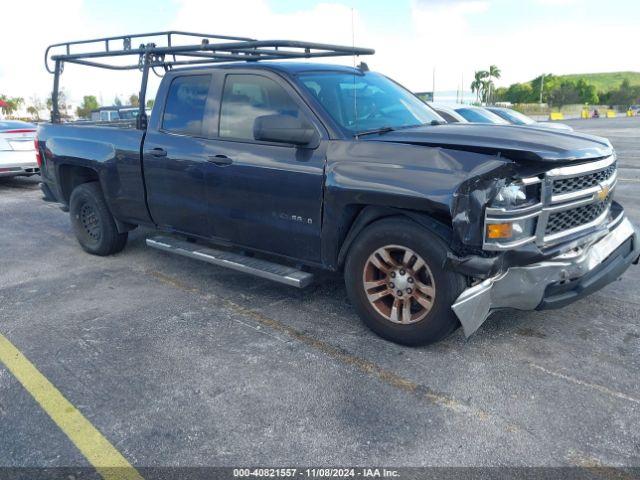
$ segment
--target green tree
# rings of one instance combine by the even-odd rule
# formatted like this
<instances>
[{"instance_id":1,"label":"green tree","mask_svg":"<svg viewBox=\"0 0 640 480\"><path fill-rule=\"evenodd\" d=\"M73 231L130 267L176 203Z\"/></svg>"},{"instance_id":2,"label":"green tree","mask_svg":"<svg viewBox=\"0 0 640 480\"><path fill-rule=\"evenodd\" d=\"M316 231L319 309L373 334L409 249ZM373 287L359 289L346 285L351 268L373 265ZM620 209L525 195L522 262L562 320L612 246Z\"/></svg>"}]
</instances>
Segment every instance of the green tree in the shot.
<instances>
[{"instance_id":1,"label":"green tree","mask_svg":"<svg viewBox=\"0 0 640 480\"><path fill-rule=\"evenodd\" d=\"M508 88L504 87L499 87L495 89L494 94L494 101L497 102L501 102L508 101L507 96Z\"/></svg>"},{"instance_id":2,"label":"green tree","mask_svg":"<svg viewBox=\"0 0 640 480\"><path fill-rule=\"evenodd\" d=\"M542 87L542 102L547 103L549 93L560 86L560 82L558 78L552 74L543 74L535 78L529 82L532 89L532 96L525 102L528 103L540 102L540 90Z\"/></svg>"},{"instance_id":3,"label":"green tree","mask_svg":"<svg viewBox=\"0 0 640 480\"><path fill-rule=\"evenodd\" d=\"M560 86L551 91L548 98L549 102L552 106L562 107L563 105L580 103L581 100L580 93L574 83L569 81L563 81Z\"/></svg>"},{"instance_id":4,"label":"green tree","mask_svg":"<svg viewBox=\"0 0 640 480\"><path fill-rule=\"evenodd\" d=\"M494 94L494 86L493 79L500 79L501 75L501 70L495 65L490 65L488 72L488 77L489 81L487 86L489 90L488 95L488 102L495 103Z\"/></svg>"},{"instance_id":5,"label":"green tree","mask_svg":"<svg viewBox=\"0 0 640 480\"><path fill-rule=\"evenodd\" d=\"M492 80L487 79L482 81L482 92L481 99L482 97L482 102L486 104L490 103L493 89L494 89L494 84Z\"/></svg>"},{"instance_id":6,"label":"green tree","mask_svg":"<svg viewBox=\"0 0 640 480\"><path fill-rule=\"evenodd\" d=\"M600 100L594 85L588 83L583 79L579 79L575 85L579 95L581 103L598 104Z\"/></svg>"},{"instance_id":7,"label":"green tree","mask_svg":"<svg viewBox=\"0 0 640 480\"><path fill-rule=\"evenodd\" d=\"M489 72L482 70L474 72L474 79L471 84L471 90L476 93L476 101L479 102L485 97L486 80L489 76Z\"/></svg>"},{"instance_id":8,"label":"green tree","mask_svg":"<svg viewBox=\"0 0 640 480\"><path fill-rule=\"evenodd\" d=\"M12 115L16 111L17 111L20 105L24 103L24 99L21 97L7 97L5 94L0 95L0 100L2 100L2 107L0 107L2 111L5 115Z\"/></svg>"},{"instance_id":9,"label":"green tree","mask_svg":"<svg viewBox=\"0 0 640 480\"><path fill-rule=\"evenodd\" d=\"M517 83L509 86L506 92L505 97L506 100L512 103L529 103L535 101L535 94L531 84L527 83Z\"/></svg>"},{"instance_id":10,"label":"green tree","mask_svg":"<svg viewBox=\"0 0 640 480\"><path fill-rule=\"evenodd\" d=\"M27 113L35 120L37 121L40 120L39 113L38 109L35 106L31 105L26 108Z\"/></svg>"},{"instance_id":11,"label":"green tree","mask_svg":"<svg viewBox=\"0 0 640 480\"><path fill-rule=\"evenodd\" d=\"M629 80L625 78L619 88L610 92L606 99L606 100L609 105L615 105L628 106L632 104L640 103L640 86L631 86Z\"/></svg>"},{"instance_id":12,"label":"green tree","mask_svg":"<svg viewBox=\"0 0 640 480\"><path fill-rule=\"evenodd\" d=\"M130 105L134 107L138 107L140 104L138 95L134 94L131 94L129 98L129 105Z\"/></svg>"},{"instance_id":13,"label":"green tree","mask_svg":"<svg viewBox=\"0 0 640 480\"><path fill-rule=\"evenodd\" d=\"M88 95L83 97L83 101L81 105L76 109L76 115L81 118L89 118L92 111L99 108L99 104L96 97L92 95Z\"/></svg>"},{"instance_id":14,"label":"green tree","mask_svg":"<svg viewBox=\"0 0 640 480\"><path fill-rule=\"evenodd\" d=\"M40 119L40 111L45 109L45 106L40 98L36 95L29 98L29 106L27 107L27 111L31 116L34 120L39 121Z\"/></svg>"},{"instance_id":15,"label":"green tree","mask_svg":"<svg viewBox=\"0 0 640 480\"><path fill-rule=\"evenodd\" d=\"M67 106L67 99L66 92L62 87L58 92L58 106L61 114L66 115L68 107ZM46 105L48 110L52 110L53 107L52 96L49 96L46 101Z\"/></svg>"},{"instance_id":16,"label":"green tree","mask_svg":"<svg viewBox=\"0 0 640 480\"><path fill-rule=\"evenodd\" d=\"M146 103L146 108L153 108L154 104L154 99L148 99Z\"/></svg>"},{"instance_id":17,"label":"green tree","mask_svg":"<svg viewBox=\"0 0 640 480\"><path fill-rule=\"evenodd\" d=\"M122 106L122 102L117 95L114 100L113 105L117 107L121 107Z\"/></svg>"}]
</instances>

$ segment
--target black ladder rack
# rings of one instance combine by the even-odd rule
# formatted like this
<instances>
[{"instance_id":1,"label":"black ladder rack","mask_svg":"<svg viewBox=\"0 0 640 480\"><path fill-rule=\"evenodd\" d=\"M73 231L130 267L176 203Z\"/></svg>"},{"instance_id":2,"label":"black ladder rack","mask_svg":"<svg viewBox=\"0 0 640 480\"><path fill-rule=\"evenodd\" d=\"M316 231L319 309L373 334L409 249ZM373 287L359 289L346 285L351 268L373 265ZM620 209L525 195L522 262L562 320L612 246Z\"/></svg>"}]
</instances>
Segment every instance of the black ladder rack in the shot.
<instances>
[{"instance_id":1,"label":"black ladder rack","mask_svg":"<svg viewBox=\"0 0 640 480\"><path fill-rule=\"evenodd\" d=\"M150 33L126 35L60 43L51 45L45 50L45 66L48 72L54 74L51 121L55 123L61 122L58 104L59 78L65 63L69 63L112 70L139 70L143 73L139 97L140 107L136 128L145 129L147 124L145 105L146 88L150 69L161 68L166 71L176 66L187 65L203 65L233 62L252 62L264 60L286 60L306 58L370 55L374 53L373 49L288 40L258 40L250 38L203 34L178 31L165 31ZM116 59L132 57L137 57L135 63L118 64ZM141 42L136 48L133 42Z\"/></svg>"}]
</instances>

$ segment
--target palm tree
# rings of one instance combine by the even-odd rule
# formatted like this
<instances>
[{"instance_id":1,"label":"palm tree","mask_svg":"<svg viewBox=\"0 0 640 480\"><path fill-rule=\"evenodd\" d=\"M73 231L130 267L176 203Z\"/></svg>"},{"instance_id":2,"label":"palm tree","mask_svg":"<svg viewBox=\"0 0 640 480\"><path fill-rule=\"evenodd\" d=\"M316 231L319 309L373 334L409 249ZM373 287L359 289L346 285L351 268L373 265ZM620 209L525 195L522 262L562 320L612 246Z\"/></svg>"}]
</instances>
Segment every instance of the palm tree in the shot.
<instances>
[{"instance_id":1,"label":"palm tree","mask_svg":"<svg viewBox=\"0 0 640 480\"><path fill-rule=\"evenodd\" d=\"M501 70L495 65L491 65L489 69L489 76L490 80L492 78L499 79L501 76Z\"/></svg>"},{"instance_id":2,"label":"palm tree","mask_svg":"<svg viewBox=\"0 0 640 480\"><path fill-rule=\"evenodd\" d=\"M489 76L489 72L482 70L474 72L474 79L471 85L471 90L476 93L477 102L479 102L481 97L484 97L485 84L484 80Z\"/></svg>"},{"instance_id":3,"label":"palm tree","mask_svg":"<svg viewBox=\"0 0 640 480\"><path fill-rule=\"evenodd\" d=\"M495 65L490 65L488 73L489 83L488 87L489 89L486 102L492 102L493 98L493 87L494 85L492 80L493 78L498 79L501 77L501 70Z\"/></svg>"},{"instance_id":4,"label":"palm tree","mask_svg":"<svg viewBox=\"0 0 640 480\"><path fill-rule=\"evenodd\" d=\"M493 80L492 82L489 78L488 80L483 80L482 83L482 102L486 104L490 103L490 99L494 88Z\"/></svg>"}]
</instances>

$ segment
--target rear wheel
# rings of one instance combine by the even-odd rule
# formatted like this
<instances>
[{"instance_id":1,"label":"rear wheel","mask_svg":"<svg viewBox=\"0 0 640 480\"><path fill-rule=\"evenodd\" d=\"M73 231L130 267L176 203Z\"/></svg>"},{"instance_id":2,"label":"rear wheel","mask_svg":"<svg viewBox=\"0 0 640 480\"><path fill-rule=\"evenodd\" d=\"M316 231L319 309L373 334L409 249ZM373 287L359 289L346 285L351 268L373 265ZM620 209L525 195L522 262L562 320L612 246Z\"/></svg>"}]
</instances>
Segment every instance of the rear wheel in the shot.
<instances>
[{"instance_id":1,"label":"rear wheel","mask_svg":"<svg viewBox=\"0 0 640 480\"><path fill-rule=\"evenodd\" d=\"M365 229L356 240L350 250L345 267L345 279L348 294L364 323L379 335L395 342L408 345L421 345L435 342L447 336L459 326L459 321L450 307L465 287L465 278L442 268L447 251L446 247L440 239L427 230L407 219L387 219L375 223Z\"/></svg>"},{"instance_id":2,"label":"rear wheel","mask_svg":"<svg viewBox=\"0 0 640 480\"><path fill-rule=\"evenodd\" d=\"M99 185L96 181L79 185L72 192L69 204L69 209L72 225L77 238L83 249L89 253L102 256L110 255L121 251L124 247L128 237L127 233L119 233L114 220L108 208Z\"/></svg>"}]
</instances>

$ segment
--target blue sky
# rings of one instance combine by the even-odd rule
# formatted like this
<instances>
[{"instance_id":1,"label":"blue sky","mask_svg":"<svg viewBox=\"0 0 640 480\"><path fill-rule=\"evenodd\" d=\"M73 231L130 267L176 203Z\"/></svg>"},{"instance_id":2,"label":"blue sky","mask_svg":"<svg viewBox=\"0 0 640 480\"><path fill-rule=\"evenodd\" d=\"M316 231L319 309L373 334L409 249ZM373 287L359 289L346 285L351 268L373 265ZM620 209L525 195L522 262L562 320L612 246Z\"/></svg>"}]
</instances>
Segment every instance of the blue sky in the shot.
<instances>
[{"instance_id":1,"label":"blue sky","mask_svg":"<svg viewBox=\"0 0 640 480\"><path fill-rule=\"evenodd\" d=\"M384 72L414 90L431 90L433 68L436 72L436 90L456 90L463 81L466 90L474 71L496 63L501 69L504 77L497 83L505 85L532 78L543 72L556 74L621 70L640 70L640 61L634 47L640 39L640 2L636 0L445 0L329 0L322 2L307 0L109 0L34 0L28 2L6 2L2 9L8 18L29 18L28 35L21 21L0 30L0 43L7 45L20 38L21 50L6 52L0 68L0 94L46 97L51 87L51 77L44 72L41 59L46 44L64 40L149 31L176 29L267 38L289 38L330 43L351 43L351 19L353 11L356 44L377 49L376 56L366 59L373 70ZM63 84L73 101L87 94L97 94L107 102L116 95L128 95L137 89L138 77L134 74L113 74L69 67L63 76ZM351 63L350 58L337 61Z\"/></svg>"}]
</instances>

